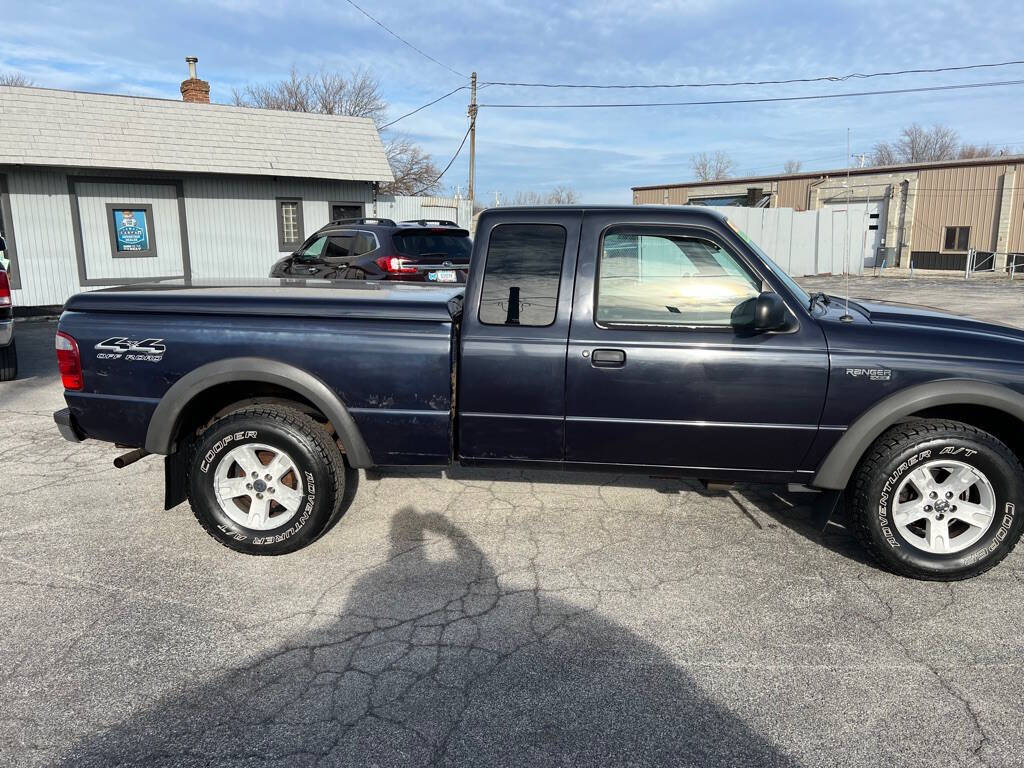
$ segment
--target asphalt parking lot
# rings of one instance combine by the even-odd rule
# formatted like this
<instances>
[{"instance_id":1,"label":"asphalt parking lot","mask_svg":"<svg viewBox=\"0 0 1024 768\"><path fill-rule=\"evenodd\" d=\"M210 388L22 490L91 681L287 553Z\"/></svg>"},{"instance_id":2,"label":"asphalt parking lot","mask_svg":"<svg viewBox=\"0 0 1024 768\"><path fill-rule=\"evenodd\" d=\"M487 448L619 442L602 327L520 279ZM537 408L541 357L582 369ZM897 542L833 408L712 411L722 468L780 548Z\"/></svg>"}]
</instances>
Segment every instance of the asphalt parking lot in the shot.
<instances>
[{"instance_id":1,"label":"asphalt parking lot","mask_svg":"<svg viewBox=\"0 0 1024 768\"><path fill-rule=\"evenodd\" d=\"M1024 765L1024 548L982 578L950 584L921 583L889 575L871 565L840 523L819 535L806 524L811 496L748 486L711 496L689 481L604 475L457 472L451 480L424 473L361 479L356 501L333 531L309 549L282 558L253 558L229 552L203 533L186 506L162 512L162 466L153 458L116 471L113 445L64 443L50 417L63 403L52 352L53 322L19 323L20 380L0 386L0 765L455 766L685 765L734 766ZM855 280L852 295L908 299L1020 324L1024 321L1024 281ZM809 288L837 292L842 280L815 278Z\"/></svg>"}]
</instances>

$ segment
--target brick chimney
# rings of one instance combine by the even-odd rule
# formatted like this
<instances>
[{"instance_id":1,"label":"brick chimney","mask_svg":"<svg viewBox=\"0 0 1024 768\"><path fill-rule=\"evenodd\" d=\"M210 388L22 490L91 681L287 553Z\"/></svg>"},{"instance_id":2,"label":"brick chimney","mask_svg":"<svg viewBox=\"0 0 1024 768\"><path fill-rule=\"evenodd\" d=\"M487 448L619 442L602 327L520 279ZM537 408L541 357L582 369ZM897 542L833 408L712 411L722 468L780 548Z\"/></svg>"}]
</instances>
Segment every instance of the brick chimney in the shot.
<instances>
[{"instance_id":1,"label":"brick chimney","mask_svg":"<svg viewBox=\"0 0 1024 768\"><path fill-rule=\"evenodd\" d=\"M197 74L196 65L199 58L189 56L185 60L189 67L189 78L185 80L181 83L180 90L182 95L183 101L187 102L204 103L210 103L210 86L208 82L197 78Z\"/></svg>"}]
</instances>

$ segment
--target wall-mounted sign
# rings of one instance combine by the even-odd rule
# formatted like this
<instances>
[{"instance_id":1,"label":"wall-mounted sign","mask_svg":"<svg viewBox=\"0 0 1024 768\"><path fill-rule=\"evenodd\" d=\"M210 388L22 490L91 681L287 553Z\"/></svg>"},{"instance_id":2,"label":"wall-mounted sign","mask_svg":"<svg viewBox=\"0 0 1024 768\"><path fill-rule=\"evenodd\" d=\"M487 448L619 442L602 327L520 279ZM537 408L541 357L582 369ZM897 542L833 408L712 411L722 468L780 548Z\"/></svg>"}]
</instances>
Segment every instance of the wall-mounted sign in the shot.
<instances>
[{"instance_id":1,"label":"wall-mounted sign","mask_svg":"<svg viewBox=\"0 0 1024 768\"><path fill-rule=\"evenodd\" d=\"M117 258L148 257L156 256L156 248L152 205L138 203L124 204L106 203L112 257Z\"/></svg>"},{"instance_id":2,"label":"wall-mounted sign","mask_svg":"<svg viewBox=\"0 0 1024 768\"><path fill-rule=\"evenodd\" d=\"M131 251L144 251L149 250L148 224L145 210L137 209L114 210L114 222L117 247L118 252Z\"/></svg>"}]
</instances>

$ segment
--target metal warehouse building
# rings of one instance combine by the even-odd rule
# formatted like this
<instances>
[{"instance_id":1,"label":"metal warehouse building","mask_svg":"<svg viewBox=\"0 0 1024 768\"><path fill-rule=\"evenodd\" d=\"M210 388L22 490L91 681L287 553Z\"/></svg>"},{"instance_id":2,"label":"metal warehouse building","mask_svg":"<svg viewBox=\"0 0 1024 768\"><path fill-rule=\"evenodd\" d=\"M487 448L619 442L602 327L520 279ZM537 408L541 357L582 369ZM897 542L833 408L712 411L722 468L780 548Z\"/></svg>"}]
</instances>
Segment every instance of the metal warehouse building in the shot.
<instances>
[{"instance_id":1,"label":"metal warehouse building","mask_svg":"<svg viewBox=\"0 0 1024 768\"><path fill-rule=\"evenodd\" d=\"M183 101L17 87L0 87L0 229L6 238L16 306L56 305L81 288L164 278L200 279L244 275L266 275L281 252L294 250L310 233L332 219L373 213L376 185L393 179L375 124L368 119L252 109L208 104L209 85L193 76L182 84Z\"/></svg>"},{"instance_id":2,"label":"metal warehouse building","mask_svg":"<svg viewBox=\"0 0 1024 768\"><path fill-rule=\"evenodd\" d=\"M791 208L800 211L843 207L849 202L866 204L868 220L864 225L874 241L866 244L875 264L906 267L965 270L968 252L976 251L975 264L979 267L1005 268L1009 254L1024 254L1024 188L1024 156L1002 157L851 169L847 188L847 169L774 176L745 177L711 182L699 182L633 187L633 203L729 205ZM1015 257L1019 269L1024 256Z\"/></svg>"}]
</instances>

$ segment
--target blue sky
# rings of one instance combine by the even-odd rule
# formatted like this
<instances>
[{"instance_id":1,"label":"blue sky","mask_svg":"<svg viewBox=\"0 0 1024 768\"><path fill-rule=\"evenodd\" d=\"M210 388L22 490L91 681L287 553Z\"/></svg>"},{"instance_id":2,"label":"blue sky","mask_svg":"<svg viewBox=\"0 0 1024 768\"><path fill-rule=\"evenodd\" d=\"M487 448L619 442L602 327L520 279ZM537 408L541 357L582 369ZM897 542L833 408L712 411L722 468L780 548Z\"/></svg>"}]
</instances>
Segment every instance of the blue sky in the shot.
<instances>
[{"instance_id":1,"label":"blue sky","mask_svg":"<svg viewBox=\"0 0 1024 768\"><path fill-rule=\"evenodd\" d=\"M903 0L811 3L705 0L616 3L609 0L552 3L481 0L452 3L360 0L360 5L416 45L460 72L478 71L481 80L595 83L643 83L782 78L981 63L1024 58L1024 3ZM631 186L691 179L690 158L696 152L722 150L733 156L740 174L777 173L787 159L803 160L805 170L846 166L846 129L851 128L853 152L869 150L874 141L895 137L900 127L913 121L951 125L967 142L1004 144L1024 154L1024 86L809 102L679 108L502 110L482 108L478 121L477 197L568 185L586 202L629 202ZM463 83L461 79L402 45L342 0L203 0L122 5L51 0L0 0L0 70L21 70L42 86L177 98L186 55L199 55L199 75L211 82L214 101L230 101L232 87L282 77L293 63L301 69L366 67L376 73L395 117ZM1024 78L1024 65L996 69L831 83L688 90L610 91L518 89L494 85L481 91L480 103L680 100L798 95ZM465 91L394 126L421 143L443 167L455 150L467 127ZM445 177L450 186L466 183L465 151Z\"/></svg>"}]
</instances>

